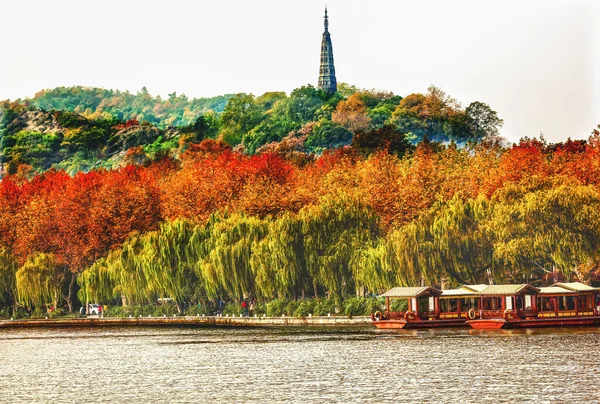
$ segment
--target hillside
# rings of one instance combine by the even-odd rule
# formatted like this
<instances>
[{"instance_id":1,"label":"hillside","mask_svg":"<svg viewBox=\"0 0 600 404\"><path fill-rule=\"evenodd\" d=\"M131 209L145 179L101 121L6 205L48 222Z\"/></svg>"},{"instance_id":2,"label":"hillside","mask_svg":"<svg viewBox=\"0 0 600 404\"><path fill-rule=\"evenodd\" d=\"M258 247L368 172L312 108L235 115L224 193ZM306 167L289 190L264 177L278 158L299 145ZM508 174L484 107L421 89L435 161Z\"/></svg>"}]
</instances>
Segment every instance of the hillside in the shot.
<instances>
[{"instance_id":1,"label":"hillside","mask_svg":"<svg viewBox=\"0 0 600 404\"><path fill-rule=\"evenodd\" d=\"M164 100L159 96L153 96L149 94L145 87L136 94L132 94L127 91L123 92L89 87L59 87L38 92L32 99L28 100L34 107L47 111L56 110L76 112L90 118L109 118L125 121L135 119L141 122L147 122L160 128L166 128L170 126L184 126L192 124L200 115L211 111L222 112L229 99L233 95L225 95L208 98L189 98L184 95L170 94L168 98Z\"/></svg>"},{"instance_id":2,"label":"hillside","mask_svg":"<svg viewBox=\"0 0 600 404\"><path fill-rule=\"evenodd\" d=\"M23 172L42 172L52 167L65 170L71 174L100 167L111 168L121 165L128 150L136 156L135 161L147 161L165 153L176 156L187 148L188 144L207 139L218 139L249 154L267 151L308 154L321 154L324 150L352 145L366 153L383 148L400 155L424 139L435 142L453 142L462 145L496 137L502 121L490 107L480 102L475 102L464 108L440 89L432 86L426 94L411 94L403 98L388 92L358 89L341 83L339 92L329 95L309 85L293 90L289 96L283 92L269 92L257 97L243 93L204 99L191 99L173 94L166 100L151 96L145 89L134 95L127 92L78 87L43 90L30 100L0 103L0 174Z\"/></svg>"}]
</instances>

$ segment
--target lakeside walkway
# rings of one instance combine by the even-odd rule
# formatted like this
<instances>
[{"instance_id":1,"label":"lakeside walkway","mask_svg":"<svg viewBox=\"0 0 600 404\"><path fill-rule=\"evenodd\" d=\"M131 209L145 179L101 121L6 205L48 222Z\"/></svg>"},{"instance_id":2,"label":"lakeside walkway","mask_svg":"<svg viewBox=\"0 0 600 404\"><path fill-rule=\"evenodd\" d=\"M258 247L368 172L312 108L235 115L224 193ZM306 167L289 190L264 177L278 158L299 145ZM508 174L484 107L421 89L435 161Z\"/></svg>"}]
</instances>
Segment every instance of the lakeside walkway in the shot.
<instances>
[{"instance_id":1,"label":"lakeside walkway","mask_svg":"<svg viewBox=\"0 0 600 404\"><path fill-rule=\"evenodd\" d=\"M0 328L35 327L77 327L100 326L214 326L237 327L260 327L283 326L329 326L333 327L356 326L371 326L371 317L361 316L352 318L337 316L287 317L245 317L195 316L151 317L111 317L99 318L95 315L83 318L39 319L28 319L0 320Z\"/></svg>"}]
</instances>

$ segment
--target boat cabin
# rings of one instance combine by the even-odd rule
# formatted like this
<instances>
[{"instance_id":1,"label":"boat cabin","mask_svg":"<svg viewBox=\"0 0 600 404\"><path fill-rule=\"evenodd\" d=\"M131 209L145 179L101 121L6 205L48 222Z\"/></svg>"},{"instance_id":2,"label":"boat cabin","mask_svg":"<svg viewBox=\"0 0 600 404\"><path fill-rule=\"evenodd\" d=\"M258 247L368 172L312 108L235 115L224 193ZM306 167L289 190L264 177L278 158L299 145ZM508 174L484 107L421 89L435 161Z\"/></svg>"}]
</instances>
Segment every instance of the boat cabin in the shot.
<instances>
[{"instance_id":1,"label":"boat cabin","mask_svg":"<svg viewBox=\"0 0 600 404\"><path fill-rule=\"evenodd\" d=\"M526 284L509 284L505 285L492 285L488 286L479 293L480 297L480 305L479 318L483 319L490 318L505 318L509 312L513 317L526 318L532 318L537 317L538 310L536 297L540 290L532 285Z\"/></svg>"},{"instance_id":2,"label":"boat cabin","mask_svg":"<svg viewBox=\"0 0 600 404\"><path fill-rule=\"evenodd\" d=\"M538 295L539 318L551 317L592 316L598 313L598 300L600 289L596 288L577 282L570 283L558 283L548 287L542 287Z\"/></svg>"},{"instance_id":3,"label":"boat cabin","mask_svg":"<svg viewBox=\"0 0 600 404\"><path fill-rule=\"evenodd\" d=\"M489 285L464 285L455 289L443 290L440 299L440 308L439 319L458 319L462 318L467 319L469 315L474 316L479 310L479 292L487 287Z\"/></svg>"},{"instance_id":4,"label":"boat cabin","mask_svg":"<svg viewBox=\"0 0 600 404\"><path fill-rule=\"evenodd\" d=\"M425 320L434 319L439 317L440 309L440 295L443 293L440 290L428 287L395 287L382 295L386 300L385 319L392 319L407 318L408 313L412 313L416 319ZM392 305L392 300L403 300L402 305Z\"/></svg>"}]
</instances>

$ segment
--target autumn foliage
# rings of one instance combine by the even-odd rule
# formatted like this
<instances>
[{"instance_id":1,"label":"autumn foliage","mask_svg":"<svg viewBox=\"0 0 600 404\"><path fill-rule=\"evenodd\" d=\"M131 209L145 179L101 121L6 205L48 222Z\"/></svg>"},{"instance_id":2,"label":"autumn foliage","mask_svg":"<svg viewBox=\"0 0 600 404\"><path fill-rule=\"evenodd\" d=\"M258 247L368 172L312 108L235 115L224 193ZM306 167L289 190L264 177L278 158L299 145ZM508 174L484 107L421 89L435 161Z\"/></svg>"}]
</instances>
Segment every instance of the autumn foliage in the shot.
<instances>
[{"instance_id":1,"label":"autumn foliage","mask_svg":"<svg viewBox=\"0 0 600 404\"><path fill-rule=\"evenodd\" d=\"M483 267L493 265L499 279L510 280L517 270L535 271L536 267L578 273L580 277L592 276L600 261L593 247L600 244L598 229L582 218L581 211L592 221L599 217L600 173L600 142L597 135L586 141L570 141L551 145L542 140L525 139L509 148L482 145L463 148L424 142L402 157L382 148L367 156L350 147L327 152L314 160L307 159L301 164L278 153L267 152L251 156L233 151L228 145L211 140L189 146L179 159L166 158L142 165L132 165L114 170L96 170L71 176L54 169L30 179L7 175L0 183L0 246L13 255L18 265L30 271L18 276L25 282L38 261L44 263L44 271L63 274L55 278L66 282L136 237L179 219L209 228L213 235L226 225L233 239L218 253L206 253L203 272L219 269L217 257L233 248L251 272L263 267L265 276L283 276L268 271L275 258L268 251L278 245L290 257L297 257L301 247L304 254L293 267L287 267L284 260L277 263L288 271L304 271L292 276L287 271L285 287L349 292L351 287L409 283L423 277L435 283L442 276L454 282L481 281ZM549 223L559 218L573 227L556 234ZM314 265L308 262L326 251L334 258ZM569 239L570 254L578 260L565 257L560 239ZM528 223L545 232L530 240ZM444 268L443 263L462 253L466 258ZM246 240L236 221L254 234ZM335 213L339 206L331 201L345 201L348 208ZM515 247L514 238L536 254ZM260 291L272 291L262 279ZM321 272L323 265L339 277ZM214 220L215 213L223 218L221 226ZM284 249L299 242L297 250ZM370 219L360 225L362 214ZM371 267L369 274L360 271Z\"/></svg>"}]
</instances>

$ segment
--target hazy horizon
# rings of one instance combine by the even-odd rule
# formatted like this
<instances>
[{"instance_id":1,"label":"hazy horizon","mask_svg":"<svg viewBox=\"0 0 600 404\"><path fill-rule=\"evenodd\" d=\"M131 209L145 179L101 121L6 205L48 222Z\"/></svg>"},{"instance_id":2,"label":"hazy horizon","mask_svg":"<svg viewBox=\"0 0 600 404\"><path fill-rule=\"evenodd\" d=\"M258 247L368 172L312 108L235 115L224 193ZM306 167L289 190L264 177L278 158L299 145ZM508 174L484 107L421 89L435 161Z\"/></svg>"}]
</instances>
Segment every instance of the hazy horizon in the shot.
<instances>
[{"instance_id":1,"label":"hazy horizon","mask_svg":"<svg viewBox=\"0 0 600 404\"><path fill-rule=\"evenodd\" d=\"M600 31L597 26L600 4L590 1L479 2L475 1L448 2L430 1L420 3L381 1L368 4L356 1L327 0L338 83L345 82L362 88L387 90L402 96L417 92L425 93L430 83L438 86L466 106L475 100L489 104L505 122L501 133L512 141L541 134L553 142L587 137L600 121ZM3 46L3 61L0 65L0 99L26 98L43 89L79 85L135 92L145 86L151 94L164 97L173 92L196 98L243 92L259 95L268 91L289 91L307 84L317 85L324 1L280 2L270 0L251 2L234 1L189 3L182 1L171 2L168 7L158 2L35 2L5 4L0 31L8 39Z\"/></svg>"}]
</instances>

